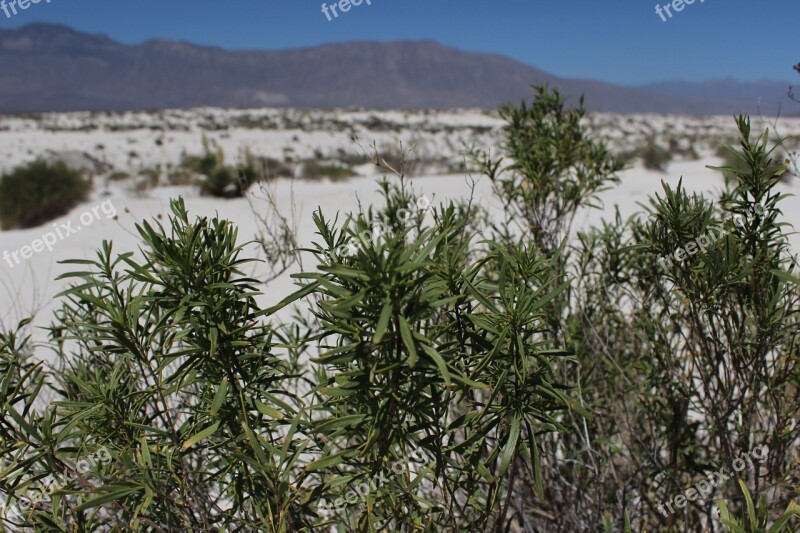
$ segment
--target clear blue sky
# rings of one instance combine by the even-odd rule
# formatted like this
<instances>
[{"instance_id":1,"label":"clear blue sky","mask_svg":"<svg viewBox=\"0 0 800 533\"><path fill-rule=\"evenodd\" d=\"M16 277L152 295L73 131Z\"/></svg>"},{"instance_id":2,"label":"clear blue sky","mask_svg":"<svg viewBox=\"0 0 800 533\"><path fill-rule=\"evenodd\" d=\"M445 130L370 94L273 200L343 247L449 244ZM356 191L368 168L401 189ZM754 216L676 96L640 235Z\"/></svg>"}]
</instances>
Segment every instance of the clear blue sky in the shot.
<instances>
[{"instance_id":1,"label":"clear blue sky","mask_svg":"<svg viewBox=\"0 0 800 533\"><path fill-rule=\"evenodd\" d=\"M321 10L322 0L50 0L43 0L9 19L0 10L0 27L16 27L35 22L61 23L86 32L103 33L125 43L138 43L151 38L166 38L233 49L272 49L311 46L323 43L356 40L433 39L461 49L504 54L559 76L599 79L626 85L679 78L694 81L731 76L748 81L764 79L796 81L791 66L800 61L800 0L696 0L664 23L655 11L655 3L666 4L665 0L371 0L329 22Z\"/></svg>"}]
</instances>

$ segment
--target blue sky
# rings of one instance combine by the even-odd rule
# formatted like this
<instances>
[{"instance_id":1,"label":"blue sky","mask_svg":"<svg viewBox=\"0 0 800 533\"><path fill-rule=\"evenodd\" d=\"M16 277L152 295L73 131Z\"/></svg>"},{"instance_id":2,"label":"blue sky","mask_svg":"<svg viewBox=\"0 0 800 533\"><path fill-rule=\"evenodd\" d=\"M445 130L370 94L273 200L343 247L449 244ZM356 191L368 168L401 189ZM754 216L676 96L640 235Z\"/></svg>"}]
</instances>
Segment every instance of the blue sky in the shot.
<instances>
[{"instance_id":1,"label":"blue sky","mask_svg":"<svg viewBox=\"0 0 800 533\"><path fill-rule=\"evenodd\" d=\"M61 23L86 32L103 33L125 43L138 43L151 38L167 38L233 49L271 49L311 46L323 43L356 40L432 39L461 49L504 54L559 76L600 79L625 85L675 79L695 81L732 76L749 82L764 79L796 81L791 66L800 61L800 0L696 0L664 23L656 13L656 0L370 0L329 22L321 9L322 0L50 0L42 0L8 19L0 10L0 27L16 27L35 22Z\"/></svg>"}]
</instances>

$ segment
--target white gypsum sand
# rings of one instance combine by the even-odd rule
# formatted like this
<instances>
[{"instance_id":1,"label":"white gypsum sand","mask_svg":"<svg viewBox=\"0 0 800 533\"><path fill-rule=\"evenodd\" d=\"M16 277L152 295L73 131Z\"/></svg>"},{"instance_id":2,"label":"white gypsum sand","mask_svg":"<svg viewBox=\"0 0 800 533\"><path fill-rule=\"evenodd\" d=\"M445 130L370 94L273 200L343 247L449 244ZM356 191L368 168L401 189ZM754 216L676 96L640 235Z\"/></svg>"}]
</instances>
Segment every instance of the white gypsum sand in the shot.
<instances>
[{"instance_id":1,"label":"white gypsum sand","mask_svg":"<svg viewBox=\"0 0 800 533\"><path fill-rule=\"evenodd\" d=\"M66 259L92 259L103 240L113 240L116 252L135 250L140 244L133 225L138 221L169 214L169 198L183 195L191 215L212 216L216 214L237 224L242 243L256 236L259 226L245 199L222 199L199 196L196 187L160 187L139 191L129 185L139 171L156 165L179 165L183 153L194 155L201 153L203 136L223 149L232 165L245 148L255 155L294 160L341 157L369 151L373 142L380 150L415 146L418 159L443 160L456 167L464 160L465 145L496 151L502 137L502 123L497 116L479 111L460 112L245 110L200 109L149 113L81 113L49 114L33 117L0 117L0 172L55 152L72 156L83 155L82 163L97 164L93 198L52 223L65 223L110 197L120 219L98 222L56 244L51 252L38 253L18 266L0 265L0 326L9 328L22 318L36 313L35 325L47 326L58 303L53 296L65 288L65 281L53 281L74 267L57 263ZM676 116L591 114L585 119L590 131L606 140L615 151L635 148L652 136L666 144L672 139L678 153L695 146L700 159L676 156L665 173L644 169L639 162L621 174L622 184L602 194L604 209L579 212L574 229L586 228L612 216L617 205L624 217L641 210L639 203L646 203L648 195L661 191L661 179L675 186L681 176L686 189L716 194L723 185L721 175L705 166L722 162L713 155L719 138L735 139L736 131L732 117L701 118ZM311 215L319 206L328 217L357 210L359 201L365 206L379 201L377 178L383 174L372 164L355 165L354 172L362 175L338 182L277 179L274 183L278 204L288 216L294 198L299 243L307 247L316 237ZM453 198L467 198L471 192L466 171L457 172L439 160L422 169L425 174L411 178L415 190L438 202ZM39 228L0 232L0 253L32 243L51 227L47 224ZM265 287L259 303L271 306L295 289L288 272ZM475 201L487 207L494 216L502 215L487 178L472 174L477 181ZM792 197L782 201L787 222L800 226L800 200ZM781 120L781 133L786 135L800 132L798 121ZM105 180L112 172L128 172L132 177L118 182ZM779 187L786 192L794 192L799 185L794 181ZM754 133L769 125L754 119ZM256 206L266 210L268 204L256 201ZM791 242L796 248L800 241L794 235Z\"/></svg>"}]
</instances>

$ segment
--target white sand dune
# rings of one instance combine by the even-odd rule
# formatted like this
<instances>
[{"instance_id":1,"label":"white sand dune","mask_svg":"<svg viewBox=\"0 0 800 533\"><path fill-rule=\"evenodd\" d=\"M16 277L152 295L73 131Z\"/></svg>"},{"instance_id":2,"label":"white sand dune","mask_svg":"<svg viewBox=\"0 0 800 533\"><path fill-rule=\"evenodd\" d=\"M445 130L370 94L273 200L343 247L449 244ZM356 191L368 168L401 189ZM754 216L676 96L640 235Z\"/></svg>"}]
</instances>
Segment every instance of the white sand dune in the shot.
<instances>
[{"instance_id":1,"label":"white sand dune","mask_svg":"<svg viewBox=\"0 0 800 533\"><path fill-rule=\"evenodd\" d=\"M354 148L348 132L280 130L288 122L306 120L305 128L322 128L333 120L354 125L362 141L385 143L414 140L428 152L443 151L457 159L464 142L490 148L498 144L501 124L497 118L478 112L428 114L421 112L315 112L307 115L285 110L249 111L251 118L266 117L275 123L275 130L239 129L208 131L208 122L230 124L245 111L201 110L165 112L154 118L152 114L122 114L109 118L101 114L55 114L32 119L0 118L0 167L8 169L51 151L82 151L120 170L132 162L127 153L135 149L139 166L178 161L182 152L198 153L202 134L214 137L231 154L247 146L260 155L282 156L288 145L312 158L315 150L330 153ZM191 215L213 216L217 214L238 224L242 243L258 233L258 224L245 199L222 200L198 196L193 188L164 187L151 190L144 196L132 193L124 184L105 187L95 184L95 196L53 223L80 225L80 214L109 199L117 211L118 221L103 217L56 244L51 253L45 250L13 267L0 258L0 326L6 328L34 313L37 326L47 326L59 302L54 298L67 284L55 278L75 268L58 262L67 259L91 259L103 240L111 240L118 252L138 249L139 240L134 227L135 222L168 214L170 197L184 196ZM594 132L607 137L620 149L655 134L659 140L672 133L682 142L700 135L701 160L672 162L665 174L636 166L621 173L622 184L602 195L604 209L580 212L575 226L582 229L612 216L616 205L625 217L639 211L649 195L661 190L661 179L674 186L682 176L686 188L716 195L723 185L720 174L704 166L720 162L711 155L714 137L734 137L733 121L729 116L706 119L680 117L592 115L588 120ZM364 206L379 201L376 175L367 175L340 182L275 180L273 189L284 215L290 215L293 206L300 245L308 245L316 238L311 213L320 207L328 216L357 210L359 200ZM412 178L415 191L437 202L453 198L466 198L470 193L469 179L464 173ZM0 232L0 253L18 250L51 229L49 224L33 229ZM264 287L261 304L274 305L295 288L287 273ZM492 196L489 180L476 176L475 200L499 216L500 205ZM792 197L783 202L786 221L800 228L800 199ZM377 132L362 129L362 121L375 119L400 125L400 132ZM797 182L780 186L788 193L796 192ZM266 275L268 268L261 264L253 274ZM268 210L266 202L254 201L258 209ZM799 125L787 122L783 134ZM160 147L153 142L161 136L166 140ZM170 131L153 131L169 123ZM792 237L794 247L800 246L800 239Z\"/></svg>"}]
</instances>

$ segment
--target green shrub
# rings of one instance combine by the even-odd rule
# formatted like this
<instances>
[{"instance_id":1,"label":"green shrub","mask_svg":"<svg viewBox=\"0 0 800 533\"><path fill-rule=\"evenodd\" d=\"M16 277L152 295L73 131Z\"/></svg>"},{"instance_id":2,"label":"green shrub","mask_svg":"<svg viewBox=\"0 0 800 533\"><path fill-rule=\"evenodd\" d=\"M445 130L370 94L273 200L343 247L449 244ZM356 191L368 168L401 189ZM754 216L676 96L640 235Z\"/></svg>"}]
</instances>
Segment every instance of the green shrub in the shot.
<instances>
[{"instance_id":1,"label":"green shrub","mask_svg":"<svg viewBox=\"0 0 800 533\"><path fill-rule=\"evenodd\" d=\"M156 523L161 531L187 528L193 531L217 531L233 524L257 531L297 531L308 521L299 494L287 480L300 485L308 475L292 469L308 443L294 435L297 423L307 424L291 382L297 382L276 330L263 323L254 298L256 283L239 272L247 262L236 242L237 230L230 223L214 219L190 220L181 201L173 202L168 229L145 222L137 226L142 240L143 260L114 254L106 242L93 262L83 261L79 271L68 276L76 282L62 302L53 331L61 367L50 375L60 406L44 401L44 414L29 408L42 390L43 370L24 359L26 337L0 334L0 445L6 465L0 473L0 494L34 494L25 484L30 473L36 472L32 487L40 488L44 471L58 479L58 488L75 493L67 499L52 495L53 506L38 505L15 519L39 531L53 531L56 523L75 531L98 531L110 524L124 525L126 530L141 531ZM80 460L103 447L110 460L82 469ZM45 419L49 429L38 429ZM281 438L281 450L272 447ZM190 494L191 505L183 505Z\"/></svg>"},{"instance_id":2,"label":"green shrub","mask_svg":"<svg viewBox=\"0 0 800 533\"><path fill-rule=\"evenodd\" d=\"M177 186L193 185L196 184L195 174L191 169L181 166L174 168L168 168L167 173L167 181L170 185Z\"/></svg>"},{"instance_id":3,"label":"green shrub","mask_svg":"<svg viewBox=\"0 0 800 533\"><path fill-rule=\"evenodd\" d=\"M696 135L691 141L686 148L682 148L678 139L674 137L670 137L668 142L669 146L668 151L673 156L680 156L690 160L698 160L700 157L695 147L697 140Z\"/></svg>"},{"instance_id":4,"label":"green shrub","mask_svg":"<svg viewBox=\"0 0 800 533\"><path fill-rule=\"evenodd\" d=\"M739 117L741 168L735 169L716 202L665 184L644 211L624 220L619 215L568 240L577 211L596 206L598 193L614 182L621 163L583 130L583 108L567 108L559 93L540 88L533 103L503 108L506 125L503 158L479 157L509 218L485 221L470 199L422 209L405 179L381 182L382 203L340 219L314 213L317 235L294 294L264 310L258 305L262 283L243 274L253 270L232 224L217 218L190 219L182 201L173 201L169 223L139 223L140 254L114 252L106 242L93 261L78 260L45 344L57 354L54 367L34 364L26 335L0 332L0 490L13 501L40 490L42 479L61 478L65 487L18 518L14 525L40 531L160 530L301 532L428 531L719 531L713 502L719 499L722 522L733 531L790 531L797 526L798 448L797 404L800 280L781 218L779 176L766 135L752 138L749 121ZM688 499L668 516L661 505L721 468L730 474L736 459L762 445L759 464L736 472L742 483L719 483L712 497ZM726 230L668 266L660 259L717 228ZM111 460L78 472L77 461L103 447ZM294 302L303 312L277 319ZM233 179L221 166L220 182Z\"/></svg>"},{"instance_id":5,"label":"green shrub","mask_svg":"<svg viewBox=\"0 0 800 533\"><path fill-rule=\"evenodd\" d=\"M649 141L647 145L641 148L637 153L637 155L641 160L645 168L665 172L667 164L672 160L672 154L667 150L663 148L653 141Z\"/></svg>"},{"instance_id":6,"label":"green shrub","mask_svg":"<svg viewBox=\"0 0 800 533\"><path fill-rule=\"evenodd\" d=\"M181 162L181 166L203 175L210 175L221 163L218 158L218 155L210 152L206 152L202 155L193 155L183 154Z\"/></svg>"},{"instance_id":7,"label":"green shrub","mask_svg":"<svg viewBox=\"0 0 800 533\"><path fill-rule=\"evenodd\" d=\"M513 229L521 231L546 253L554 253L569 231L578 208L595 205L599 194L620 179L615 174L623 168L622 162L610 153L603 142L592 140L581 123L586 114L582 98L578 107L570 109L559 92L540 87L536 89L533 104L524 102L518 106L507 104L500 109L500 116L506 121L504 145L505 158L490 158L483 152L474 153L475 163L485 172L492 182L495 194L504 201L506 221L500 229L504 239L510 239Z\"/></svg>"},{"instance_id":8,"label":"green shrub","mask_svg":"<svg viewBox=\"0 0 800 533\"><path fill-rule=\"evenodd\" d=\"M91 187L78 171L72 169L62 162L51 163L39 160L14 170L0 177L0 224L3 229L26 228L38 226L63 215L88 197Z\"/></svg>"},{"instance_id":9,"label":"green shrub","mask_svg":"<svg viewBox=\"0 0 800 533\"><path fill-rule=\"evenodd\" d=\"M700 531L714 518L713 500L720 498L736 503L732 513L739 514L745 504L734 482L718 483L714 498L693 500L669 514L662 506L723 466L731 474L733 462L759 444L766 450L763 464L735 473L760 495L769 487L770 502L763 515L778 516L797 493L796 459L800 440L800 428L784 426L785 417L797 412L796 384L800 374L796 337L799 329L796 313L800 292L791 282L797 275L781 216L780 170L774 163L767 135L752 136L749 120L739 116L740 148L735 150L738 167L722 169L731 176L717 201L663 184L663 192L650 199L649 210L623 220L621 216L580 234L575 253L572 312L569 319L570 349L579 354L580 365L565 375L565 381L583 383L583 401L594 416L589 420L561 420L572 429L544 449L548 459L543 468L549 512L575 517L558 531L583 530L603 519L603 507L620 529L623 513L614 486L624 486L633 496L623 503L638 531ZM614 482L602 473L609 467L617 471Z\"/></svg>"},{"instance_id":10,"label":"green shrub","mask_svg":"<svg viewBox=\"0 0 800 533\"><path fill-rule=\"evenodd\" d=\"M251 165L243 165L236 167L222 165L214 168L210 173L206 175L206 179L201 183L201 188L202 192L208 195L218 197L239 197L243 196L253 183L257 182L259 178L259 174L255 167Z\"/></svg>"},{"instance_id":11,"label":"green shrub","mask_svg":"<svg viewBox=\"0 0 800 533\"><path fill-rule=\"evenodd\" d=\"M112 182L125 181L131 177L129 173L124 171L114 171L108 176L107 181Z\"/></svg>"},{"instance_id":12,"label":"green shrub","mask_svg":"<svg viewBox=\"0 0 800 533\"><path fill-rule=\"evenodd\" d=\"M303 162L303 168L302 177L306 179L316 179L327 178L333 181L339 181L349 177L353 176L353 172L351 168L334 165L322 164L315 160L307 160Z\"/></svg>"},{"instance_id":13,"label":"green shrub","mask_svg":"<svg viewBox=\"0 0 800 533\"><path fill-rule=\"evenodd\" d=\"M180 168L172 172L173 179L180 182L184 179L185 169L205 177L200 183L201 192L210 196L230 198L243 196L251 186L262 177L257 165L256 159L247 151L243 163L237 166L231 166L225 165L225 155L220 147L213 151L211 144L204 136L203 140L204 154L197 156L183 154Z\"/></svg>"},{"instance_id":14,"label":"green shrub","mask_svg":"<svg viewBox=\"0 0 800 533\"><path fill-rule=\"evenodd\" d=\"M225 166L221 166L215 168L206 175L205 181L201 182L201 190L205 193L212 196L221 197L228 195L233 196L233 192L236 188L235 182L236 178L232 168Z\"/></svg>"}]
</instances>

